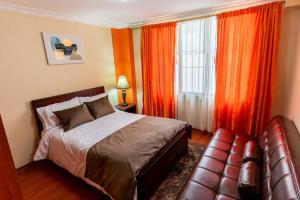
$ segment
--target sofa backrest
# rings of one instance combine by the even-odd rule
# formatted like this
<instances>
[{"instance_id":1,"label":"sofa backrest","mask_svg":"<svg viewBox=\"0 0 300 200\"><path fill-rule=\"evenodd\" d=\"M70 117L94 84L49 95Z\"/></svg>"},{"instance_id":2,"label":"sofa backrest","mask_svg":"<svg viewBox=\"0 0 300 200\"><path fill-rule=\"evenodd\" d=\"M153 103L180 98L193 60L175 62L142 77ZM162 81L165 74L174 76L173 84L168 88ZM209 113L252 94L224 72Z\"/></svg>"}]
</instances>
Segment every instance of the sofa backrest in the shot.
<instances>
[{"instance_id":1,"label":"sofa backrest","mask_svg":"<svg viewBox=\"0 0 300 200\"><path fill-rule=\"evenodd\" d=\"M271 120L268 126L264 132L259 138L260 147L261 147L263 151L262 182L262 199L272 199L276 200L289 199L300 199L299 179L300 175L300 136L295 126L292 121L282 116L277 116Z\"/></svg>"}]
</instances>

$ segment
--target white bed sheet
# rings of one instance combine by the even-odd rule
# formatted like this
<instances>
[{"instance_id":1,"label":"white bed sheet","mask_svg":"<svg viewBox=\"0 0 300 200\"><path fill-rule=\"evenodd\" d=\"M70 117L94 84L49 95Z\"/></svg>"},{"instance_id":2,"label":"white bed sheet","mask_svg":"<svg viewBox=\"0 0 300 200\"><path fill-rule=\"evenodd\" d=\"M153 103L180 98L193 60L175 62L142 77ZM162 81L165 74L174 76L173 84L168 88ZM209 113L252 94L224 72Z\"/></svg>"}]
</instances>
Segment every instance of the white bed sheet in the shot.
<instances>
[{"instance_id":1,"label":"white bed sheet","mask_svg":"<svg viewBox=\"0 0 300 200\"><path fill-rule=\"evenodd\" d=\"M69 131L65 132L63 131L62 127L56 127L47 131L42 133L42 137L40 141L39 145L34 157L35 161L48 158L53 161L58 165L65 169L74 175L88 182L84 176L86 167L86 156L89 149L91 147L95 144L116 131L144 117L144 115L134 114L118 111L114 112L114 113L107 115L88 123L79 126Z\"/></svg>"}]
</instances>

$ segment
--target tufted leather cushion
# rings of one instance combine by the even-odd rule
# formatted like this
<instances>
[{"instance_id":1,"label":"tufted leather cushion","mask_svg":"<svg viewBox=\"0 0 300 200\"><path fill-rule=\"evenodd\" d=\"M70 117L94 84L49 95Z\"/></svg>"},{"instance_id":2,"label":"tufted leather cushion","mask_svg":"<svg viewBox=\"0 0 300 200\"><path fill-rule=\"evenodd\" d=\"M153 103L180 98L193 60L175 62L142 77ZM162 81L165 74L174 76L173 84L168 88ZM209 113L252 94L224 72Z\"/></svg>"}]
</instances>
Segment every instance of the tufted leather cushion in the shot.
<instances>
[{"instance_id":1,"label":"tufted leather cushion","mask_svg":"<svg viewBox=\"0 0 300 200\"><path fill-rule=\"evenodd\" d=\"M247 137L225 129L219 129L214 135L202 157L193 173L184 187L178 199L191 200L216 200L214 199L223 200L241 199L240 198L237 187L240 170L242 163L242 157L245 143L249 140Z\"/></svg>"},{"instance_id":2,"label":"tufted leather cushion","mask_svg":"<svg viewBox=\"0 0 300 200\"><path fill-rule=\"evenodd\" d=\"M286 133L286 126L282 123L285 119L282 117L277 117L272 120L263 135L259 137L260 145L263 150L263 163L262 170L263 168L262 193L262 199L299 199L299 186L292 159L290 153L290 147L288 143L286 138L287 134L294 134L290 131ZM298 148L294 146L293 148Z\"/></svg>"},{"instance_id":3,"label":"tufted leather cushion","mask_svg":"<svg viewBox=\"0 0 300 200\"><path fill-rule=\"evenodd\" d=\"M253 161L248 161L244 163L243 164L241 168L238 183L238 190L242 199L257 199L259 198L260 190L260 170L258 164Z\"/></svg>"},{"instance_id":4,"label":"tufted leather cushion","mask_svg":"<svg viewBox=\"0 0 300 200\"><path fill-rule=\"evenodd\" d=\"M244 163L248 161L253 161L260 165L261 160L260 149L258 145L257 141L253 140L251 140L246 143L243 154L243 161Z\"/></svg>"},{"instance_id":5,"label":"tufted leather cushion","mask_svg":"<svg viewBox=\"0 0 300 200\"><path fill-rule=\"evenodd\" d=\"M234 200L243 198L238 191L238 181L240 177L241 169L243 162L243 155L249 141L258 139L260 150L262 151L261 160L261 177L260 188L261 194L260 199L267 200L300 199L299 186L296 171L300 171L300 163L297 162L297 168L295 168L290 152L290 148L286 138L287 134L296 134L292 136L288 135L291 141L297 149L292 149L292 155L300 155L298 147L300 144L300 135L290 127L286 133L286 127L291 126L289 121L285 118L279 116L272 119L265 130L259 138L250 137L237 132L224 129L218 129L214 135L202 157L180 193L178 199L183 200ZM257 174L252 171L242 172L243 177L251 178L250 174ZM253 151L251 145L249 151ZM300 159L296 157L295 160Z\"/></svg>"}]
</instances>

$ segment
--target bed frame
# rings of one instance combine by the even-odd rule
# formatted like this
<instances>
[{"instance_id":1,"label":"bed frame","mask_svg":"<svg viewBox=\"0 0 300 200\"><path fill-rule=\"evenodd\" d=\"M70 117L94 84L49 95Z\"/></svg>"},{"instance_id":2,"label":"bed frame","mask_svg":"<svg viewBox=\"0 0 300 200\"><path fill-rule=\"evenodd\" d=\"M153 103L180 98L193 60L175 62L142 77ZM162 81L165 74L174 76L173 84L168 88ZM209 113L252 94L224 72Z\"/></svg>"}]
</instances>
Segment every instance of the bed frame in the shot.
<instances>
[{"instance_id":1,"label":"bed frame","mask_svg":"<svg viewBox=\"0 0 300 200\"><path fill-rule=\"evenodd\" d=\"M188 146L188 140L191 136L192 127L191 126L177 133L175 137L162 148L150 161L145 164L136 176L137 180L138 199L143 200L148 199L152 193L156 190L160 183L165 179L167 175L183 154L187 152ZM75 97L93 96L99 94L104 93L105 91L104 86L83 90L65 94L45 98L31 101L31 103L37 125L40 134L43 128L41 121L38 116L37 108L46 106L51 104L58 103L69 100Z\"/></svg>"}]
</instances>

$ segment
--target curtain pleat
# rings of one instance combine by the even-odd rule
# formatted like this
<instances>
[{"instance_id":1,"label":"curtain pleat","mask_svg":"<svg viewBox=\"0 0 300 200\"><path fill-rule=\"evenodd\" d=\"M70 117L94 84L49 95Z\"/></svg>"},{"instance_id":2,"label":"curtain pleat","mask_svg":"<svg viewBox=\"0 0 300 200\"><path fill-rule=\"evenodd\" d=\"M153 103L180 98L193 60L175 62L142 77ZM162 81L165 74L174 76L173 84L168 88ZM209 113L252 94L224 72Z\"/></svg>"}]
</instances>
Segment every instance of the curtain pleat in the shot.
<instances>
[{"instance_id":1,"label":"curtain pleat","mask_svg":"<svg viewBox=\"0 0 300 200\"><path fill-rule=\"evenodd\" d=\"M142 113L147 115L172 118L175 118L175 107L174 84L175 55L176 33L176 23L167 23L163 24L159 24L155 25L143 26L141 32L141 57L142 71L143 93L143 108Z\"/></svg>"},{"instance_id":2,"label":"curtain pleat","mask_svg":"<svg viewBox=\"0 0 300 200\"><path fill-rule=\"evenodd\" d=\"M253 135L259 135L263 130L269 119L273 93L274 93L278 54L278 50L282 4L281 2L276 2L246 9L219 14L218 17L217 51L216 60L216 93L215 102L214 129L221 128L227 128Z\"/></svg>"}]
</instances>

